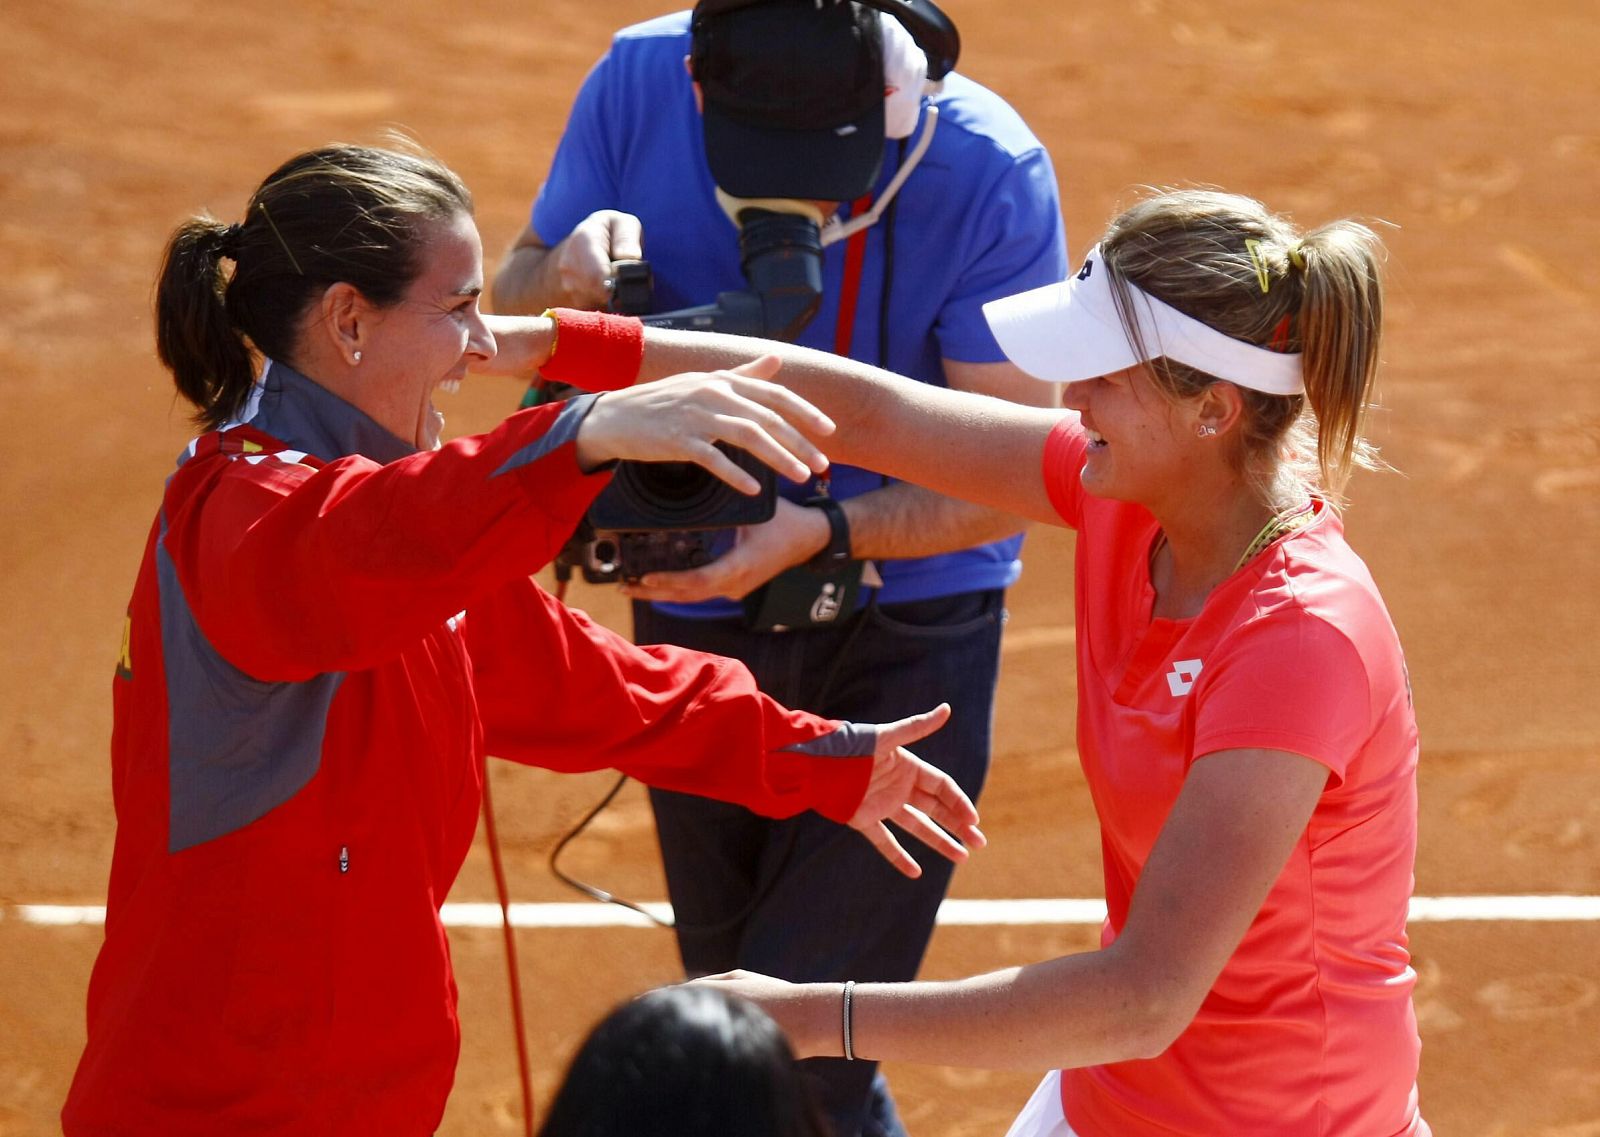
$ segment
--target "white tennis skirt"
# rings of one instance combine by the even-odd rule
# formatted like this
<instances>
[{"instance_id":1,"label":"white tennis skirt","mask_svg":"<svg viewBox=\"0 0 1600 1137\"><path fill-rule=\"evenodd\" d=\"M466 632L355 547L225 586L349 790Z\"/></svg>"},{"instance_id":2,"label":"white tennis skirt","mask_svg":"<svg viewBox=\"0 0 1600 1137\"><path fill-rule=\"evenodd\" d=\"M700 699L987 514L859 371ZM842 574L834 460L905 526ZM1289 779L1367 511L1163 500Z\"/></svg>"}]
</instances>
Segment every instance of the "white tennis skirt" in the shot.
<instances>
[{"instance_id":1,"label":"white tennis skirt","mask_svg":"<svg viewBox=\"0 0 1600 1137\"><path fill-rule=\"evenodd\" d=\"M1008 1131L1007 1137L1079 1137L1064 1117L1061 1096L1060 1071L1051 1071L1045 1076Z\"/></svg>"}]
</instances>

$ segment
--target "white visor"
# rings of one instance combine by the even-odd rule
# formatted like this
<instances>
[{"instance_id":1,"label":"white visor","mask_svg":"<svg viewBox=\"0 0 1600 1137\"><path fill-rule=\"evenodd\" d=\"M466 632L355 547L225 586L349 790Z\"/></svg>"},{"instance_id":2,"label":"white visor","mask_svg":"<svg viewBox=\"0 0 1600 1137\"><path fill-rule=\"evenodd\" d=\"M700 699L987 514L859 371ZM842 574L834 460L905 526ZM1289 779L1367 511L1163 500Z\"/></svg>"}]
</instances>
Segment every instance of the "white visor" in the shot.
<instances>
[{"instance_id":1,"label":"white visor","mask_svg":"<svg viewBox=\"0 0 1600 1137\"><path fill-rule=\"evenodd\" d=\"M986 303L982 310L1006 357L1034 377L1051 382L1072 382L1111 374L1163 356L1245 387L1275 395L1294 395L1304 392L1300 354L1279 352L1237 340L1181 312L1129 283L1127 291L1145 350L1142 354L1127 334L1117 308L1110 278L1097 245L1073 279Z\"/></svg>"}]
</instances>

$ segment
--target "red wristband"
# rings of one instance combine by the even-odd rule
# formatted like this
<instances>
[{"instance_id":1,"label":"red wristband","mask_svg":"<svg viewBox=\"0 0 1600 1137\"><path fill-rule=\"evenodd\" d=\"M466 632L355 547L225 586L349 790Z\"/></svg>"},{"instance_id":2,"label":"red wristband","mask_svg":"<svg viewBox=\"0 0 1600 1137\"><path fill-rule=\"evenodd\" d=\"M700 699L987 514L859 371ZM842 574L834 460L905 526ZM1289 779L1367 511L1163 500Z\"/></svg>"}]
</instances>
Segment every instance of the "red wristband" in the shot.
<instances>
[{"instance_id":1,"label":"red wristband","mask_svg":"<svg viewBox=\"0 0 1600 1137\"><path fill-rule=\"evenodd\" d=\"M557 324L556 347L550 359L539 368L540 375L547 381L569 385L587 391L617 390L631 386L637 378L644 354L644 327L640 319L599 312L556 307L548 312Z\"/></svg>"}]
</instances>

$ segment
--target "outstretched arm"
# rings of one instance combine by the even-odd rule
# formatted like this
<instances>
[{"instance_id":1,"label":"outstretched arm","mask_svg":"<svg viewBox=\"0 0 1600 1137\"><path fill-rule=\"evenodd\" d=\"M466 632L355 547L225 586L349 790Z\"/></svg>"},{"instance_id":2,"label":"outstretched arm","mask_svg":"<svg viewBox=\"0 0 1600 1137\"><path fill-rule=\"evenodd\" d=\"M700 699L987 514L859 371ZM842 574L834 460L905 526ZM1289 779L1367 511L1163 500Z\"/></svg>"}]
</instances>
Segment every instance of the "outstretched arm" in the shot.
<instances>
[{"instance_id":1,"label":"outstretched arm","mask_svg":"<svg viewBox=\"0 0 1600 1137\"><path fill-rule=\"evenodd\" d=\"M1022 516L927 489L925 483L900 482L851 499L843 507L850 523L853 551L860 558L916 557L937 554L996 540L1021 531L1029 522ZM1010 362L974 363L945 359L942 366L950 389L988 396L1024 406L1054 409L1060 404L1058 386L1036 380ZM1021 472L1012 469L1013 480Z\"/></svg>"},{"instance_id":2,"label":"outstretched arm","mask_svg":"<svg viewBox=\"0 0 1600 1137\"><path fill-rule=\"evenodd\" d=\"M1141 875L1123 931L1110 947L950 982L856 985L853 994L853 1049L860 1058L989 1068L1063 1068L1157 1056L1185 1029L1264 902L1305 828L1327 779L1328 768L1301 756L1279 751L1242 749L1211 754L1196 762ZM842 1055L840 984L789 984L744 972L708 979L759 1003L781 1023L801 1057Z\"/></svg>"},{"instance_id":3,"label":"outstretched arm","mask_svg":"<svg viewBox=\"0 0 1600 1137\"><path fill-rule=\"evenodd\" d=\"M1005 538L1026 528L1028 522L1017 515L952 497L909 482L898 481L847 499L841 504L848 524L851 554L857 559L911 558L942 554ZM741 529L734 547L711 563L695 569L649 574L627 590L636 599L693 602L716 596L741 598L791 566L805 563L827 544L831 529L824 514L783 501L771 522ZM1056 386L1035 380L1010 363L977 364L946 360L943 365L950 385L1030 405L1054 407L1057 395Z\"/></svg>"},{"instance_id":4,"label":"outstretched arm","mask_svg":"<svg viewBox=\"0 0 1600 1137\"><path fill-rule=\"evenodd\" d=\"M489 754L564 772L615 768L653 786L737 802L765 816L788 817L809 808L858 830L899 871L914 878L922 872L884 823L892 823L952 860L964 860L967 846L984 844L972 803L951 778L905 749L945 724L948 706L887 724L845 724L782 706L760 691L742 663L668 645L637 646L578 611L569 609L528 579L508 586L469 609L465 628L474 670L474 687Z\"/></svg>"},{"instance_id":5,"label":"outstretched arm","mask_svg":"<svg viewBox=\"0 0 1600 1137\"><path fill-rule=\"evenodd\" d=\"M875 470L946 495L1025 519L1061 524L1060 517L1049 501L1040 473L1046 436L1065 412L1054 407L1025 406L972 391L936 388L851 360L794 345L701 333L648 328L640 380L654 379L689 369L694 360L724 368L759 353L777 356L783 367L773 379L815 404L835 421L839 429L829 440L829 454L834 460Z\"/></svg>"},{"instance_id":6,"label":"outstretched arm","mask_svg":"<svg viewBox=\"0 0 1600 1137\"><path fill-rule=\"evenodd\" d=\"M782 364L774 379L821 409L839 428L827 439L830 458L878 471L937 492L1021 518L1058 524L1062 521L1048 498L1041 473L1045 439L1066 412L1054 407L1028 407L975 392L936 388L848 359L794 345L735 336L646 327L644 356L635 380L642 383L681 373L727 369L769 354ZM484 373L530 377L548 360L551 323L539 317L489 317L501 351Z\"/></svg>"}]
</instances>

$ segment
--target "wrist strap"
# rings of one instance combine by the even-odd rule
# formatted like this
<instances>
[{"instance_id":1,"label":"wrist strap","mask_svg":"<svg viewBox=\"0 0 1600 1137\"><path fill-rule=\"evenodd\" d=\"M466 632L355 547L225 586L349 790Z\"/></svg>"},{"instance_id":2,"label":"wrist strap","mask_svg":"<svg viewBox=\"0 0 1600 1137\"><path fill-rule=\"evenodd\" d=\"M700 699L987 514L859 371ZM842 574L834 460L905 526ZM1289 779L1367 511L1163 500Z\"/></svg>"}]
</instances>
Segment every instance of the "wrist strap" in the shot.
<instances>
[{"instance_id":1,"label":"wrist strap","mask_svg":"<svg viewBox=\"0 0 1600 1137\"><path fill-rule=\"evenodd\" d=\"M637 318L566 308L553 308L545 312L556 324L555 347L538 372L546 381L567 384L588 391L618 390L631 386L637 379L644 352L644 325Z\"/></svg>"},{"instance_id":2,"label":"wrist strap","mask_svg":"<svg viewBox=\"0 0 1600 1137\"><path fill-rule=\"evenodd\" d=\"M832 497L820 494L807 499L804 504L809 507L821 509L828 519L830 532L828 544L808 562L808 566L814 570L826 573L839 569L852 560L848 520L840 503Z\"/></svg>"}]
</instances>

